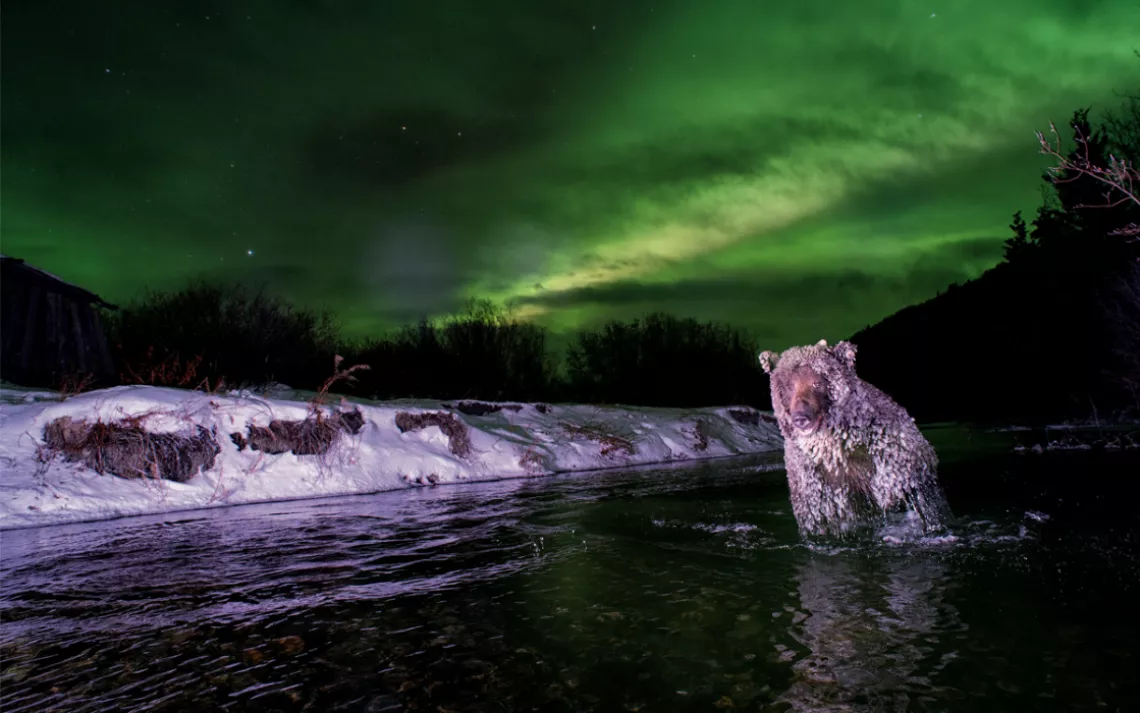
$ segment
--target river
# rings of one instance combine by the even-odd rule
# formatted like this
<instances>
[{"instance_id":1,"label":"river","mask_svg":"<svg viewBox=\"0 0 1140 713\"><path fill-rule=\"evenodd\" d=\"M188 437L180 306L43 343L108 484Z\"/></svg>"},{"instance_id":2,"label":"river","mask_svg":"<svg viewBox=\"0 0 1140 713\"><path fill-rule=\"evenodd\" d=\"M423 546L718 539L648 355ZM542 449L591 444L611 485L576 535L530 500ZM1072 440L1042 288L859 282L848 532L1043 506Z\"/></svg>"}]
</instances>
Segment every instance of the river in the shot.
<instances>
[{"instance_id":1,"label":"river","mask_svg":"<svg viewBox=\"0 0 1140 713\"><path fill-rule=\"evenodd\" d=\"M1126 711L1139 706L1140 509L1132 492L1138 463L1126 453L1012 454L1000 438L950 430L931 436L943 457L942 477L957 518L946 537L822 546L802 543L792 518L779 454L668 467L428 488L363 496L269 504L0 533L0 710L5 711L516 711Z\"/></svg>"}]
</instances>

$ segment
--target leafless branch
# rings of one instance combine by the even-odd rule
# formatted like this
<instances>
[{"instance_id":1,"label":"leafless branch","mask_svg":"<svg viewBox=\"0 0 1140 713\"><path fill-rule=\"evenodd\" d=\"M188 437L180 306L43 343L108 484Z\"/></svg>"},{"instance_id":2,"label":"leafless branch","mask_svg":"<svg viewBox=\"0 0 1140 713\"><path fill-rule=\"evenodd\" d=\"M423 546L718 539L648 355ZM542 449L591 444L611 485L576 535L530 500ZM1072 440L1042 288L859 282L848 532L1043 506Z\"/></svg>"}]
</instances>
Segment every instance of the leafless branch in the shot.
<instances>
[{"instance_id":1,"label":"leafless branch","mask_svg":"<svg viewBox=\"0 0 1140 713\"><path fill-rule=\"evenodd\" d=\"M1048 136L1043 132L1036 133L1041 149L1041 153L1054 159L1057 163L1048 169L1052 181L1057 185L1074 181L1083 176L1095 180L1105 187L1105 202L1100 205L1079 205L1078 208L1115 208L1130 202L1140 207L1140 173L1130 160L1109 154L1107 166L1097 165L1091 160L1087 137L1083 135L1080 127L1075 127L1076 133L1077 150L1070 155L1063 152L1061 137L1055 125L1051 122ZM1132 223L1112 232L1112 234L1135 239L1140 238L1140 224Z\"/></svg>"}]
</instances>

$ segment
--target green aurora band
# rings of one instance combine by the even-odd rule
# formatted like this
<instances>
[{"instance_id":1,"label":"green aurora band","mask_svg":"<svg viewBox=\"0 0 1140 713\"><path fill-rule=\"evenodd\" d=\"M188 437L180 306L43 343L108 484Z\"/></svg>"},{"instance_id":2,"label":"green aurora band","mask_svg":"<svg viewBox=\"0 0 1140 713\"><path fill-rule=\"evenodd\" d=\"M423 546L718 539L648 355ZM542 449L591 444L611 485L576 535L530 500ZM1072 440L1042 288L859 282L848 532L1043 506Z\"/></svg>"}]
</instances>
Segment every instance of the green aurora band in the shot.
<instances>
[{"instance_id":1,"label":"green aurora band","mask_svg":"<svg viewBox=\"0 0 1140 713\"><path fill-rule=\"evenodd\" d=\"M1042 167L1033 132L1083 106L1112 108L1140 75L1140 4L1134 0L1035 0L724 2L427 3L291 2L260 0L168 8L147 2L130 11L89 3L6 3L3 8L2 249L117 301L180 285L193 275L263 284L304 305L333 310L352 336L370 335L420 316L447 314L472 297L492 298L558 332L656 310L746 326L769 348L841 337L997 263L1012 213L1039 205Z\"/></svg>"}]
</instances>

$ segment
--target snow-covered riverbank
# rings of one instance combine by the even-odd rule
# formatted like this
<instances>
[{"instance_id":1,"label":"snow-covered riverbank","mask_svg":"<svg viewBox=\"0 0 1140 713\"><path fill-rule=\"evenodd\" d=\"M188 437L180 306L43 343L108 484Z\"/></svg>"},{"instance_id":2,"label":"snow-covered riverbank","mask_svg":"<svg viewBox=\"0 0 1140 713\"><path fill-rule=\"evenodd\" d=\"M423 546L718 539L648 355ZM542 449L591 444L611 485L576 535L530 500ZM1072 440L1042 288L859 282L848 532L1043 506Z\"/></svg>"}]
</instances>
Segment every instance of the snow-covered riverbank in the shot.
<instances>
[{"instance_id":1,"label":"snow-covered riverbank","mask_svg":"<svg viewBox=\"0 0 1140 713\"><path fill-rule=\"evenodd\" d=\"M459 482L522 477L770 451L783 447L772 416L744 406L685 410L565 405L422 401L377 402L332 400L316 412L307 400L313 395L291 392L215 394L135 385L91 392L61 400L56 394L10 388L0 389L0 529L289 499L364 493Z\"/></svg>"}]
</instances>

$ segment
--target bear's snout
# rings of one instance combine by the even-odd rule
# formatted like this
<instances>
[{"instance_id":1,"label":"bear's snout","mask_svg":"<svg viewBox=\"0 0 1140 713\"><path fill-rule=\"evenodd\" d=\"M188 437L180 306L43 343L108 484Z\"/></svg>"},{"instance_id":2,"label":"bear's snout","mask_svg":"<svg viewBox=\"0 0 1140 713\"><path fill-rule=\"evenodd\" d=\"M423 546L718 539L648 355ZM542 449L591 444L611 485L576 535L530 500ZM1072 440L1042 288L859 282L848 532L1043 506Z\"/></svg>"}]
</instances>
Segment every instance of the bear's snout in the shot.
<instances>
[{"instance_id":1,"label":"bear's snout","mask_svg":"<svg viewBox=\"0 0 1140 713\"><path fill-rule=\"evenodd\" d=\"M792 425L797 429L803 431L811 431L818 425L820 414L819 410L813 407L813 405L806 401L797 401L793 406L790 412L791 420Z\"/></svg>"},{"instance_id":2,"label":"bear's snout","mask_svg":"<svg viewBox=\"0 0 1140 713\"><path fill-rule=\"evenodd\" d=\"M822 382L824 378L809 366L801 365L791 370L786 374L781 374L774 383L774 399L782 397L786 399L787 409L787 416L793 428L804 433L810 433L820 427L828 406L828 398Z\"/></svg>"}]
</instances>

